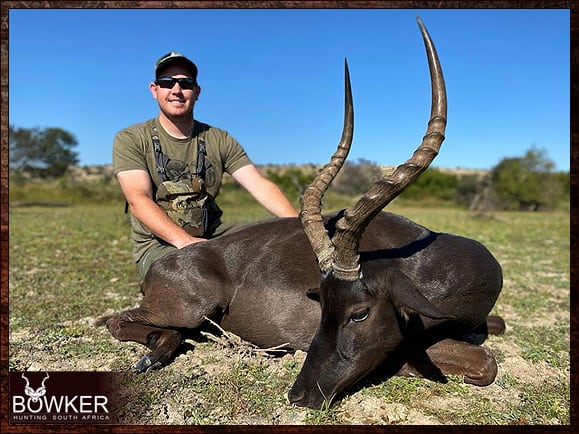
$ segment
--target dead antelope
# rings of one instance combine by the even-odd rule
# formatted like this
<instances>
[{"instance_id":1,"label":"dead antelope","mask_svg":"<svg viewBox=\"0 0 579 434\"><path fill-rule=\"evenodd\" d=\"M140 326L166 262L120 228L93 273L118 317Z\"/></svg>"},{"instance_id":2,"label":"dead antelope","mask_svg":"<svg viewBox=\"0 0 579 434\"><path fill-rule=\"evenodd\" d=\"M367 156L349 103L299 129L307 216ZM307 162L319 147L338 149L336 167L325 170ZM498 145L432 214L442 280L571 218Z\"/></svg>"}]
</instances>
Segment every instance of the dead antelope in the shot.
<instances>
[{"instance_id":1,"label":"dead antelope","mask_svg":"<svg viewBox=\"0 0 579 434\"><path fill-rule=\"evenodd\" d=\"M108 318L107 326L116 339L140 342L152 350L136 364L136 371L146 371L168 364L181 343L183 329L198 329L207 317L219 323L221 327L260 347L269 348L287 343L291 348L308 351L304 365L289 393L290 402L300 406L318 408L381 365L395 373L412 373L430 377L451 374L462 375L467 383L488 386L496 377L496 363L489 350L461 339L468 331L502 333L505 325L499 317L488 317L503 286L501 268L489 251L479 242L454 235L433 232L401 216L381 211L428 167L438 152L444 137L447 104L444 80L436 51L422 22L418 19L427 52L432 88L431 116L425 136L413 156L390 175L375 182L369 191L352 207L334 215L321 215L322 196L346 159L353 137L353 108L348 67L345 71L345 113L342 137L331 160L305 191L300 218L273 219L249 225L239 231L176 251L154 262L145 278L141 306Z\"/></svg>"}]
</instances>

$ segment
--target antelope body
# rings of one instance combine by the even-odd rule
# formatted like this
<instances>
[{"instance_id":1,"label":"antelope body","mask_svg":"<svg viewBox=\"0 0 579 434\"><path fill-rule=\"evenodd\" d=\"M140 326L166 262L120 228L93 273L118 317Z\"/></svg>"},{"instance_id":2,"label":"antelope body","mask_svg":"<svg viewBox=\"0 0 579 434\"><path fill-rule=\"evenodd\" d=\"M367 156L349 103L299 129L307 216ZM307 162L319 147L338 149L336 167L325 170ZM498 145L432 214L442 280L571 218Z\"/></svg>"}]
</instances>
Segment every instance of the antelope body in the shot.
<instances>
[{"instance_id":1,"label":"antelope body","mask_svg":"<svg viewBox=\"0 0 579 434\"><path fill-rule=\"evenodd\" d=\"M306 360L289 394L290 401L296 405L318 408L381 365L393 373L409 373L438 378L445 374L460 374L469 384L486 385L494 381L497 367L492 354L482 346L464 341L467 332L501 333L505 325L499 317L488 317L502 288L501 267L489 251L479 242L454 235L433 232L401 216L381 211L428 166L440 149L446 123L446 97L443 78L436 52L422 21L418 20L426 46L432 84L432 112L426 135L411 159L398 167L392 175L378 181L352 208L330 216L321 215L321 197L347 157L353 134L353 111L348 69L346 64L346 106L342 138L333 157L304 193L300 218L273 219L249 225L238 231L175 251L152 264L143 283L143 299L140 307L123 312L108 319L107 326L115 338L140 342L153 350L136 364L136 371L145 371L163 366L170 361L181 342L183 329L198 329L208 316L223 328L265 349L282 345L308 352Z\"/></svg>"}]
</instances>

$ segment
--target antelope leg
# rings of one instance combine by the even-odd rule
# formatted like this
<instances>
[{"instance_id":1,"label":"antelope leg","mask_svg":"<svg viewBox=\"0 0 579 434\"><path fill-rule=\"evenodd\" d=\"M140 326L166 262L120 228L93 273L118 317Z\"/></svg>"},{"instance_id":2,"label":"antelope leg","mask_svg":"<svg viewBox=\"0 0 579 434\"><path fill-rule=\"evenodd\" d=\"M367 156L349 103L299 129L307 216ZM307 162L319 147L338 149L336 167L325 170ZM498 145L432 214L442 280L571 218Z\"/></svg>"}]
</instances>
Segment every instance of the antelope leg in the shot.
<instances>
[{"instance_id":1,"label":"antelope leg","mask_svg":"<svg viewBox=\"0 0 579 434\"><path fill-rule=\"evenodd\" d=\"M488 386L495 380L497 373L497 366L495 358L489 350L481 346L453 339L445 339L432 345L426 349L412 348L403 349L395 358L403 363L397 374L404 376L419 376L445 382L445 375L459 375L463 377L465 383L481 386Z\"/></svg>"},{"instance_id":2,"label":"antelope leg","mask_svg":"<svg viewBox=\"0 0 579 434\"><path fill-rule=\"evenodd\" d=\"M149 354L145 356L135 365L134 370L137 372L147 372L151 370L157 369L167 364L173 356L181 343L182 339L181 333L176 330L162 328L135 321L131 313L138 312L138 309L126 311L107 320L106 324L109 330L114 337L121 341L134 341L145 345L152 350Z\"/></svg>"}]
</instances>

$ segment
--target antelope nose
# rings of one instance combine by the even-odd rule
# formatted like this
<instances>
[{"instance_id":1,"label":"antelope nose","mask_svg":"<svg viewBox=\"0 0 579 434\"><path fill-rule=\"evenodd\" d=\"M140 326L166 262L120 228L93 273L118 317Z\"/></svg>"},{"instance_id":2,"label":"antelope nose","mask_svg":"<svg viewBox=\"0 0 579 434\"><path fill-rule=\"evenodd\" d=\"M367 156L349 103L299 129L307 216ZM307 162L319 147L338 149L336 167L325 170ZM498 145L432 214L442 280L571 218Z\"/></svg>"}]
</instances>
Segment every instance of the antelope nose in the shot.
<instances>
[{"instance_id":1,"label":"antelope nose","mask_svg":"<svg viewBox=\"0 0 579 434\"><path fill-rule=\"evenodd\" d=\"M322 395L310 394L304 389L297 392L292 388L288 394L288 398L291 404L301 407L311 408L312 409L319 410L324 402Z\"/></svg>"},{"instance_id":2,"label":"antelope nose","mask_svg":"<svg viewBox=\"0 0 579 434\"><path fill-rule=\"evenodd\" d=\"M303 406L303 404L299 404L304 400L305 395L305 391L303 389L299 392L296 391L295 387L292 387L288 393L288 399L290 403L295 405L302 406Z\"/></svg>"}]
</instances>

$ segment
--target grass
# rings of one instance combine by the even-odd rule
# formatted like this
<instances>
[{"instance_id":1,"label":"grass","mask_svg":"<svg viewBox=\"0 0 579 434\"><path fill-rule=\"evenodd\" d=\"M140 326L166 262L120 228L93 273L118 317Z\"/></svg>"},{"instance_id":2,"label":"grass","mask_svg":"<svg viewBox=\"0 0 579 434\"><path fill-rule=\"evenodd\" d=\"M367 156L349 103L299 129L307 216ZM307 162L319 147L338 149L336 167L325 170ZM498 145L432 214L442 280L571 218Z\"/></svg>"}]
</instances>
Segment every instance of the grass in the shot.
<instances>
[{"instance_id":1,"label":"grass","mask_svg":"<svg viewBox=\"0 0 579 434\"><path fill-rule=\"evenodd\" d=\"M513 335L522 351L521 355L525 359L535 363L542 361L553 367L560 368L564 368L569 365L569 361L570 343L568 339L568 327L565 325L558 325L554 326L522 327L513 331Z\"/></svg>"},{"instance_id":2,"label":"grass","mask_svg":"<svg viewBox=\"0 0 579 434\"><path fill-rule=\"evenodd\" d=\"M126 424L339 424L360 423L355 414L363 412L366 423L384 423L384 414L401 413L398 419L389 416L389 423L500 424L569 424L570 318L570 242L568 213L502 213L476 218L459 209L411 208L395 202L391 209L435 230L451 232L475 238L487 245L503 266L505 286L493 312L506 318L507 332L502 336L490 338L487 346L498 356L499 374L494 384L486 388L475 388L452 376L445 384L413 378L395 377L377 384L363 383L332 406L318 412L289 406L285 397L302 364L294 355L271 358L263 356L242 354L234 348L224 348L213 342L188 342L191 347L165 368L150 375L126 375L126 393L136 397L122 412ZM70 206L41 206L11 207L9 216L10 370L18 370L102 370L126 371L147 351L142 345L114 341L104 327L94 327L94 319L103 314L117 312L136 305L140 301L139 278L131 258L129 235L130 227L122 200L99 204L77 203ZM227 215L243 222L269 217L267 213L236 190L225 191L221 205ZM350 203L344 198L330 195L325 201L326 209L338 209ZM368 408L369 402L378 405L377 409Z\"/></svg>"}]
</instances>

